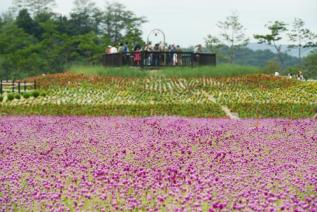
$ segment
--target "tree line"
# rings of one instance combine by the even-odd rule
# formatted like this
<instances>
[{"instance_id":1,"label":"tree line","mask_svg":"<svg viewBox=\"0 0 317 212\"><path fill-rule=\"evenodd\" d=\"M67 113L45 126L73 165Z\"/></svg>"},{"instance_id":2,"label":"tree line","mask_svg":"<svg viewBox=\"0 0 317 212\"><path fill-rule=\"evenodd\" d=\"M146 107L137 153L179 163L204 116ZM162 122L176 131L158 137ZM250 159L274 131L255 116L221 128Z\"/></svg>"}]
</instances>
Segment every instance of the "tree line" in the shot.
<instances>
[{"instance_id":1,"label":"tree line","mask_svg":"<svg viewBox=\"0 0 317 212\"><path fill-rule=\"evenodd\" d=\"M67 66L75 63L92 64L100 64L102 55L108 45L119 45L119 43L128 43L130 49L138 44L143 45L141 26L148 21L145 17L138 16L120 3L107 3L103 9L99 8L92 0L74 0L73 8L67 16L54 12L55 0L13 0L13 6L0 16L0 78L22 78L32 75L38 75L44 73L53 73L65 70ZM217 25L221 32L218 36L208 34L205 40L205 49L217 54L218 62L223 63L234 63L264 67L284 70L288 67L297 65L305 68L311 76L316 75L317 66L314 59L317 52L302 60L302 50L316 46L316 35L305 27L304 20L296 19L289 30L289 25L280 21L272 22L266 25L269 33L261 35L254 35L255 39L262 43L267 43L276 49L277 55L268 50L258 51L253 51L247 48L250 39L246 35L244 26L240 23L238 13L233 13L223 21L219 21ZM281 42L284 37L288 37L290 43L289 48L298 49L298 58L292 57L283 52Z\"/></svg>"},{"instance_id":2,"label":"tree line","mask_svg":"<svg viewBox=\"0 0 317 212\"><path fill-rule=\"evenodd\" d=\"M313 59L311 58L316 58L316 50L303 61L302 54L303 50L317 47L317 35L305 26L305 22L299 18L295 18L291 24L276 20L265 25L267 29L268 33L264 34L256 34L252 37L260 44L264 43L273 47L276 52L276 57L272 57L266 58L266 68L272 71L278 71L285 72L296 69L296 66L307 74L308 77L313 77L317 78L317 62L312 63ZM238 14L234 12L231 16L226 17L225 21L219 21L217 25L218 28L221 33L217 36L209 34L205 39L206 48L210 51L217 54L218 58L218 62L237 63L242 64L246 62L250 65L254 65L251 61L247 62L248 58L253 60L255 56L264 58L270 55L271 51L253 51L246 48L249 43L250 39L246 34L246 28L240 23ZM294 58L289 56L286 51L296 49L298 53L298 58ZM283 50L282 41L289 44L287 50ZM264 62L260 60L256 62L258 63Z\"/></svg>"},{"instance_id":3,"label":"tree line","mask_svg":"<svg viewBox=\"0 0 317 212\"><path fill-rule=\"evenodd\" d=\"M74 63L100 64L101 56L108 45L123 42L127 43L131 46L143 43L142 37L141 25L147 21L145 17L138 16L123 5L119 3L108 3L104 9L98 8L92 0L75 0L73 9L68 16L63 15L53 12L52 8L55 4L55 0L14 0L14 6L9 11L1 15L0 20L0 60L1 78L22 78L31 75L37 75L43 73L51 73L63 71L67 65Z\"/></svg>"}]
</instances>

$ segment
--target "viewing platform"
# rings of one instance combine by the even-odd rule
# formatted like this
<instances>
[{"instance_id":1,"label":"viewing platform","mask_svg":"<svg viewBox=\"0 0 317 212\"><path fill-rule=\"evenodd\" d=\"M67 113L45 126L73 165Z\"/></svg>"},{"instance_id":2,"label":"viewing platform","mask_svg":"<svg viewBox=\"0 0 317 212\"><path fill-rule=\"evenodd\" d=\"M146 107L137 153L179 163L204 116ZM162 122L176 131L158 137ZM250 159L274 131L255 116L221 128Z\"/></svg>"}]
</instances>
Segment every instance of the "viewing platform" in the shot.
<instances>
[{"instance_id":1,"label":"viewing platform","mask_svg":"<svg viewBox=\"0 0 317 212\"><path fill-rule=\"evenodd\" d=\"M137 52L124 53L104 54L103 57L102 62L104 66L109 67L133 66L144 68L159 67L183 67L206 66L216 66L216 54L205 53L183 52L157 52L152 51L152 52L139 51Z\"/></svg>"}]
</instances>

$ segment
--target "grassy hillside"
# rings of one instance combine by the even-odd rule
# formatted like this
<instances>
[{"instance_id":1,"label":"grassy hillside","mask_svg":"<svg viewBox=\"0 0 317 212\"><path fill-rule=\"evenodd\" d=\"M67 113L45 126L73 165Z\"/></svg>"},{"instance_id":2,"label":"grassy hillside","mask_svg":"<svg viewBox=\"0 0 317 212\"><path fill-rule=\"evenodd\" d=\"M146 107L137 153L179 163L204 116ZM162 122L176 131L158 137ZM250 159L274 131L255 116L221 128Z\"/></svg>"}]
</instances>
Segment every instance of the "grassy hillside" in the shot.
<instances>
[{"instance_id":1,"label":"grassy hillside","mask_svg":"<svg viewBox=\"0 0 317 212\"><path fill-rule=\"evenodd\" d=\"M257 74L261 73L261 70L257 67L228 64L223 64L216 66L211 66L193 67L195 68L187 67L168 67L157 69L149 69L145 68L143 69L136 67L121 67L117 68L113 67L106 68L102 66L87 66L75 65L69 68L69 72L91 75L107 76L118 77L147 77L151 76L172 77L182 77L186 78L193 77L218 77L225 76L223 77L236 76L240 76L244 75Z\"/></svg>"}]
</instances>

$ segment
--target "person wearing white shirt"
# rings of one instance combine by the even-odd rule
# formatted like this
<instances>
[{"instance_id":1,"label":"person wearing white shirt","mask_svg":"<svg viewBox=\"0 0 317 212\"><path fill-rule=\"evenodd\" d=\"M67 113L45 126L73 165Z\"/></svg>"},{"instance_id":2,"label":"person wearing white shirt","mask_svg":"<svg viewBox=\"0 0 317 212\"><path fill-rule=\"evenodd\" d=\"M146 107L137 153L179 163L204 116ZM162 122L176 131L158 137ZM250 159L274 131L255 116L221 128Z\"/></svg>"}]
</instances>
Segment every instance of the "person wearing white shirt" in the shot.
<instances>
[{"instance_id":1,"label":"person wearing white shirt","mask_svg":"<svg viewBox=\"0 0 317 212\"><path fill-rule=\"evenodd\" d=\"M115 47L111 47L110 52L110 54L114 54L118 53L118 49Z\"/></svg>"}]
</instances>

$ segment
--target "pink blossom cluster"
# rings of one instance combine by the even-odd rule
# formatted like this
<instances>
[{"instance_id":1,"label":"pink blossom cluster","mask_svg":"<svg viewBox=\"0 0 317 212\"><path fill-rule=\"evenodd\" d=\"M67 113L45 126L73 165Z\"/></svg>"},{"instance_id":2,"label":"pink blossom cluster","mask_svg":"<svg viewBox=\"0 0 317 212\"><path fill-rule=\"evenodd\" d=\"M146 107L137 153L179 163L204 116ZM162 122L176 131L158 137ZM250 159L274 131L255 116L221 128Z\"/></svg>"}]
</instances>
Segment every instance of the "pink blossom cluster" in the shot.
<instances>
[{"instance_id":1,"label":"pink blossom cluster","mask_svg":"<svg viewBox=\"0 0 317 212\"><path fill-rule=\"evenodd\" d=\"M317 122L313 120L289 120L277 119L255 120L195 119L172 117L133 118L121 117L114 118L104 117L95 118L81 117L1 117L0 122L0 211L8 211L18 209L41 211L97 211L132 210L156 211L161 209L169 211L283 211L317 211Z\"/></svg>"}]
</instances>

